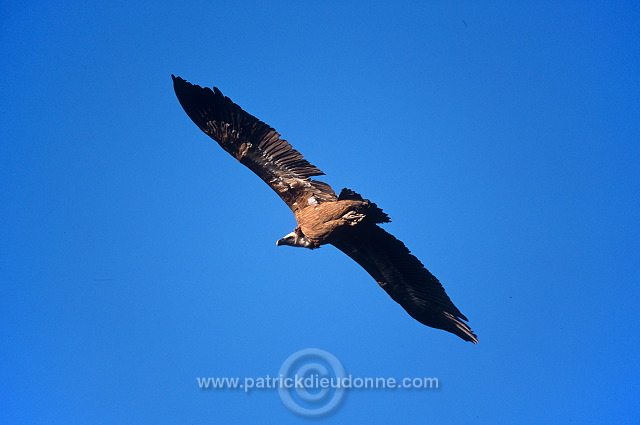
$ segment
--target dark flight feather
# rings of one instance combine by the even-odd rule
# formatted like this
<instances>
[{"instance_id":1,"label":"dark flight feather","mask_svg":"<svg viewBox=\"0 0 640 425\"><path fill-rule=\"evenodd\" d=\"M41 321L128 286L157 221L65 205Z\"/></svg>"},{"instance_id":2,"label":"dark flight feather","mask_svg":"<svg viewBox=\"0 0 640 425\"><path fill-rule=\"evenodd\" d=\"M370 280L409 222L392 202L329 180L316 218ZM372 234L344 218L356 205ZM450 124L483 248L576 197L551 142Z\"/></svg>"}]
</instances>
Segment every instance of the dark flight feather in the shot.
<instances>
[{"instance_id":1,"label":"dark flight feather","mask_svg":"<svg viewBox=\"0 0 640 425\"><path fill-rule=\"evenodd\" d=\"M391 297L398 303L414 318L425 325L454 333L467 341L477 343L477 337L462 320L467 321L467 319L452 302L437 278L431 274L417 258L411 254L404 244L375 224L362 225L344 230L342 237L331 243L362 266Z\"/></svg>"},{"instance_id":2,"label":"dark flight feather","mask_svg":"<svg viewBox=\"0 0 640 425\"><path fill-rule=\"evenodd\" d=\"M194 85L181 78L172 75L174 89L180 103L187 114L200 129L220 144L220 146L255 173L273 189L294 211L310 204L336 200L336 195L328 184L309 179L313 176L325 174L310 163L271 127L245 111L214 87L213 90Z\"/></svg>"}]
</instances>

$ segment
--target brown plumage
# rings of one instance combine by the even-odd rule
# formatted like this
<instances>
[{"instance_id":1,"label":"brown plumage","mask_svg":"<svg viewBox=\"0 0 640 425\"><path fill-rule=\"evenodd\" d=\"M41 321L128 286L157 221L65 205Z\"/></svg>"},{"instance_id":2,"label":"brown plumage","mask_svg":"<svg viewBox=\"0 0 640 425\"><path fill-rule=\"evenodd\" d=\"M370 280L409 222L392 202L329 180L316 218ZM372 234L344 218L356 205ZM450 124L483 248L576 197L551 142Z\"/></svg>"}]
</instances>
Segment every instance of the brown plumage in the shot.
<instances>
[{"instance_id":1,"label":"brown plumage","mask_svg":"<svg viewBox=\"0 0 640 425\"><path fill-rule=\"evenodd\" d=\"M294 231L277 241L277 245L287 245L314 249L326 244L332 244L360 264L393 299L397 302L415 319L428 326L452 332L467 341L477 343L477 338L466 323L467 319L450 300L440 283L401 242L377 225L390 221L387 215L373 203L351 190L343 189L338 197L329 185L310 178L324 173L310 163L272 128L240 108L216 88L210 89L191 84L179 77L172 76L177 97L186 113L201 130L219 143L221 147L254 172L281 197L294 213L298 226Z\"/></svg>"}]
</instances>

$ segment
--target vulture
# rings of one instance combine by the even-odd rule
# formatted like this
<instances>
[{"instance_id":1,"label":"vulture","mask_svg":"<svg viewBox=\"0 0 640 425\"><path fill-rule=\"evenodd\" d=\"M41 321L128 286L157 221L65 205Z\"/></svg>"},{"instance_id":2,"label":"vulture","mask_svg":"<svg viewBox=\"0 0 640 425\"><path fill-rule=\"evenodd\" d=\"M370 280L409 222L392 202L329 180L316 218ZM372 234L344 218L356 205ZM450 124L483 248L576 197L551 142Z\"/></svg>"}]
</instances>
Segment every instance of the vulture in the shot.
<instances>
[{"instance_id":1,"label":"vulture","mask_svg":"<svg viewBox=\"0 0 640 425\"><path fill-rule=\"evenodd\" d=\"M213 139L226 151L251 170L276 192L291 209L298 225L291 233L278 240L275 244L315 249L327 244L332 245L353 259L368 272L382 289L415 319L424 325L453 333L466 341L477 343L477 337L466 323L467 319L451 301L441 284L407 248L404 244L378 225L390 221L389 217L375 204L354 191L345 188L337 195L329 185L311 178L325 174L309 162L271 127L245 111L217 88L204 88L172 75L175 93L184 111L201 130Z\"/></svg>"}]
</instances>

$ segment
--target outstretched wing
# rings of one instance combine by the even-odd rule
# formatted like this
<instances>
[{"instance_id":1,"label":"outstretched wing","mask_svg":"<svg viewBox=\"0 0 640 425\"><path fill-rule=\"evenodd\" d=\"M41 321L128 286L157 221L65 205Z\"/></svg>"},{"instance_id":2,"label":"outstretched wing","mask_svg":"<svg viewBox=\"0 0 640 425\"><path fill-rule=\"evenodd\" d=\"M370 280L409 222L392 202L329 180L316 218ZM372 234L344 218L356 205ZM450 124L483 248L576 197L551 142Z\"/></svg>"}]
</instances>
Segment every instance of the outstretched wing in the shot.
<instances>
[{"instance_id":1,"label":"outstretched wing","mask_svg":"<svg viewBox=\"0 0 640 425\"><path fill-rule=\"evenodd\" d=\"M477 343L477 337L463 321L468 320L455 306L447 295L437 278L431 274L417 258L413 256L403 243L375 224L364 223L345 230L342 235L331 243L361 265L393 299L397 302L415 319L428 326L445 330L455 334L467 341Z\"/></svg>"},{"instance_id":2,"label":"outstretched wing","mask_svg":"<svg viewBox=\"0 0 640 425\"><path fill-rule=\"evenodd\" d=\"M255 173L273 189L287 204L294 212L300 207L338 199L329 184L309 179L310 177L325 174L310 163L272 128L245 111L226 97L216 88L210 89L191 84L183 79L172 75L174 89L180 103L187 114L200 129L220 144L220 146Z\"/></svg>"}]
</instances>

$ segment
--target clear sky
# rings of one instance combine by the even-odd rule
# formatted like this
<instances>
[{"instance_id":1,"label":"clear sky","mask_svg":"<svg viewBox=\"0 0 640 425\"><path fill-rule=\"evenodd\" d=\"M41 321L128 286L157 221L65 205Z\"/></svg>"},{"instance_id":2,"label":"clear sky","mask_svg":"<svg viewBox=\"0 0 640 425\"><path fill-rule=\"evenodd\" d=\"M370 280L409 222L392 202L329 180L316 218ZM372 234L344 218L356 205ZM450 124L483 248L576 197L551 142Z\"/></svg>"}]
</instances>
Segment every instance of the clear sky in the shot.
<instances>
[{"instance_id":1,"label":"clear sky","mask_svg":"<svg viewBox=\"0 0 640 425\"><path fill-rule=\"evenodd\" d=\"M181 1L1 1L0 5L0 204L0 424L412 423L451 424L640 423L640 373L636 310L639 301L640 5L633 1L569 2L378 1ZM171 73L203 86L215 85L245 109L271 125L326 174L322 179L339 191L345 185L377 203L394 221L384 226L407 245L440 280L481 340L477 346L414 321L356 264L330 245L315 251L274 246L296 224L290 210L268 187L197 129L178 104L171 85ZM277 375L286 358L305 348L318 348L336 356L350 375L362 377L438 377L438 390L350 390L336 410L319 420L292 414L275 390L201 390L196 377L259 377Z\"/></svg>"}]
</instances>

